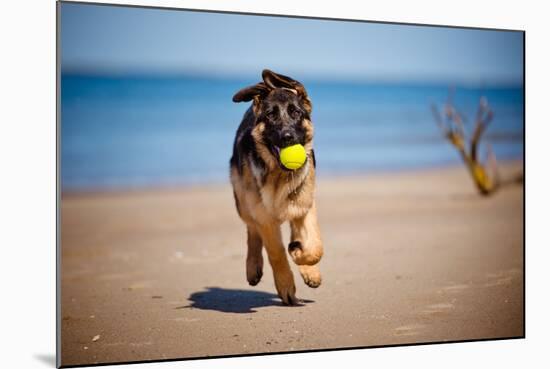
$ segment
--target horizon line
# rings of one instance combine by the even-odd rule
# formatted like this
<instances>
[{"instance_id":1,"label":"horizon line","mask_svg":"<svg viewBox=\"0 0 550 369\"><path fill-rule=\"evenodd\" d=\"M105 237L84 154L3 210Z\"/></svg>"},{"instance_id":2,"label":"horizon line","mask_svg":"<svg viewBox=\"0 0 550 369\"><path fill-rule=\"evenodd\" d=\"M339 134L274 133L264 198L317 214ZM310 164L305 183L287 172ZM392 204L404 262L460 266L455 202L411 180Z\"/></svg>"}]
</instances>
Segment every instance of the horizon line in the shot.
<instances>
[{"instance_id":1,"label":"horizon line","mask_svg":"<svg viewBox=\"0 0 550 369\"><path fill-rule=\"evenodd\" d=\"M186 68L167 68L163 69L147 68L131 68L124 70L120 68L82 67L69 66L60 68L61 77L68 76L118 78L135 78L139 77L164 79L169 78L191 78L213 80L237 81L250 80L261 81L261 70L250 73L239 71L240 72ZM334 83L340 82L361 84L368 83L405 84L447 85L471 87L475 86L492 87L524 87L524 79L514 78L489 78L485 79L471 78L464 78L449 76L423 76L419 75L410 77L368 74L339 74L329 73L325 74L305 72L295 79L308 81Z\"/></svg>"}]
</instances>

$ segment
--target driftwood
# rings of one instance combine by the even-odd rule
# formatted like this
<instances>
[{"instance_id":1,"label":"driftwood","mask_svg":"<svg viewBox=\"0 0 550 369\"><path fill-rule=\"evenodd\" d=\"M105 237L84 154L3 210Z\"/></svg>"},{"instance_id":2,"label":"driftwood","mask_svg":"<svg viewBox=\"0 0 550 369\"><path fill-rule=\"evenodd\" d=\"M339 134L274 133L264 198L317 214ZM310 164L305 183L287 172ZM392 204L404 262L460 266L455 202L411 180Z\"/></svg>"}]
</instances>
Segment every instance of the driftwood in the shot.
<instances>
[{"instance_id":1,"label":"driftwood","mask_svg":"<svg viewBox=\"0 0 550 369\"><path fill-rule=\"evenodd\" d=\"M484 165L479 158L479 145L483 134L492 120L494 115L485 97L481 97L472 134L468 141L465 133L464 124L465 119L454 107L451 94L448 101L443 107L442 113L436 105L432 104L432 111L436 122L449 142L458 150L480 194L486 196L490 195L498 189L500 184L496 158L489 144L487 144L487 156Z\"/></svg>"}]
</instances>

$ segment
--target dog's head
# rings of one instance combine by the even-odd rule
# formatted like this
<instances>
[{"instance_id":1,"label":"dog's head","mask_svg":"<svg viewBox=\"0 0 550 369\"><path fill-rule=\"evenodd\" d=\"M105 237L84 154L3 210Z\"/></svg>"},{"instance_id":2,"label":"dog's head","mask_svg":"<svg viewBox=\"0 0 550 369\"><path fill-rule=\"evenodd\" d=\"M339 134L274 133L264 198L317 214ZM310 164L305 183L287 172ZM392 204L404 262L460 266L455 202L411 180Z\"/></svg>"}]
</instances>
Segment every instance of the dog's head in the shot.
<instances>
[{"instance_id":1,"label":"dog's head","mask_svg":"<svg viewBox=\"0 0 550 369\"><path fill-rule=\"evenodd\" d=\"M256 119L252 134L257 144L257 148L263 159L269 163L278 163L280 149L295 144L301 144L305 147L309 158L311 154L313 133L313 125L310 119L312 108L308 95L303 85L289 77L275 73L269 70L263 70L262 75L263 81L253 86L247 87L236 93L233 98L233 102L242 102L253 101L253 109ZM267 155L272 156L267 159Z\"/></svg>"}]
</instances>

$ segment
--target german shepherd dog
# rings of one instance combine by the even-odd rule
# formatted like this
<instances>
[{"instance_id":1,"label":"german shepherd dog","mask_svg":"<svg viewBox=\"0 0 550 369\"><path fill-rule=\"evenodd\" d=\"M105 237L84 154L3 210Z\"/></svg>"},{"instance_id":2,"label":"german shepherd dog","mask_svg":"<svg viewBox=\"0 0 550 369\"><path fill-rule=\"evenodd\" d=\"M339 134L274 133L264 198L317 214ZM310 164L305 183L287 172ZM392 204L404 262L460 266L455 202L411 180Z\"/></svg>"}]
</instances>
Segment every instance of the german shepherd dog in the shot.
<instances>
[{"instance_id":1,"label":"german shepherd dog","mask_svg":"<svg viewBox=\"0 0 550 369\"><path fill-rule=\"evenodd\" d=\"M290 222L291 240L288 246L288 251L293 261L298 265L301 276L308 287L317 288L321 282L321 275L318 266L323 250L317 218L314 195L315 189L315 158L313 148L313 125L310 118L312 106L304 86L300 82L265 69L262 73L262 82L238 91L233 97L234 102L253 102L246 112L236 133L230 167L230 174L237 211L247 227L247 240L246 277L251 286L258 284L263 274L263 264L262 247L265 247L272 268L277 292L285 305L298 305L293 275L286 256L280 226L286 221ZM288 170L279 162L280 149L295 144L304 145L307 156L305 164L297 170Z\"/></svg>"}]
</instances>

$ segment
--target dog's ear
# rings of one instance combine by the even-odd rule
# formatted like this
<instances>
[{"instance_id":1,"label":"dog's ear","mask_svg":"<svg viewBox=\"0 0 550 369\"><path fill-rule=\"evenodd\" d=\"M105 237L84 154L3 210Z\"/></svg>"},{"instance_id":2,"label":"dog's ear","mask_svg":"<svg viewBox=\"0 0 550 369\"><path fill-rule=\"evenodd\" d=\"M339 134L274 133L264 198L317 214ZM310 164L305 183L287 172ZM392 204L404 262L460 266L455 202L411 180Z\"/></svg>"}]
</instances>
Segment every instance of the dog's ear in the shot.
<instances>
[{"instance_id":1,"label":"dog's ear","mask_svg":"<svg viewBox=\"0 0 550 369\"><path fill-rule=\"evenodd\" d=\"M291 89L295 90L298 94L302 94L307 95L304 86L299 82L287 76L279 74L265 68L262 73L262 77L265 84L269 87L273 89L278 88L284 88Z\"/></svg>"},{"instance_id":2,"label":"dog's ear","mask_svg":"<svg viewBox=\"0 0 550 369\"><path fill-rule=\"evenodd\" d=\"M282 88L291 90L295 91L297 95L301 97L304 105L310 114L311 112L311 103L308 96L304 86L299 82L287 76L279 74L265 68L262 73L262 78L264 82L267 87L273 89L278 88Z\"/></svg>"},{"instance_id":3,"label":"dog's ear","mask_svg":"<svg viewBox=\"0 0 550 369\"><path fill-rule=\"evenodd\" d=\"M232 100L237 103L240 102L246 102L250 101L254 99L265 97L269 92L269 88L262 82L255 85L243 88L234 95Z\"/></svg>"}]
</instances>

